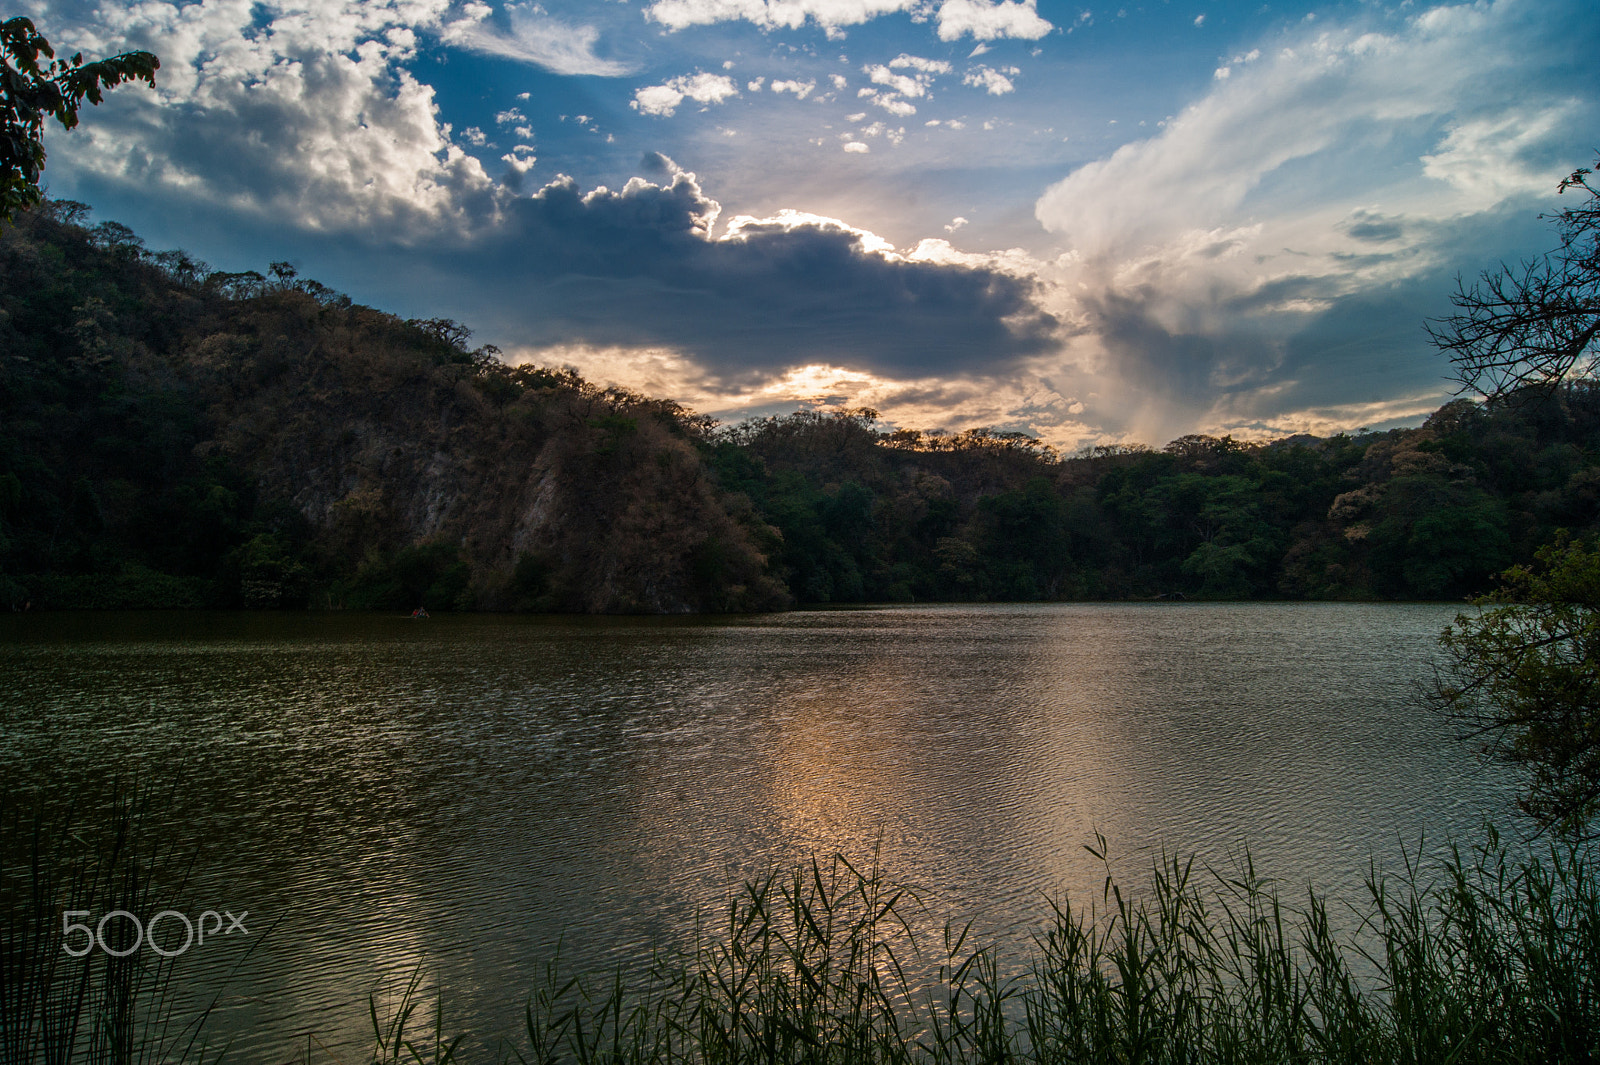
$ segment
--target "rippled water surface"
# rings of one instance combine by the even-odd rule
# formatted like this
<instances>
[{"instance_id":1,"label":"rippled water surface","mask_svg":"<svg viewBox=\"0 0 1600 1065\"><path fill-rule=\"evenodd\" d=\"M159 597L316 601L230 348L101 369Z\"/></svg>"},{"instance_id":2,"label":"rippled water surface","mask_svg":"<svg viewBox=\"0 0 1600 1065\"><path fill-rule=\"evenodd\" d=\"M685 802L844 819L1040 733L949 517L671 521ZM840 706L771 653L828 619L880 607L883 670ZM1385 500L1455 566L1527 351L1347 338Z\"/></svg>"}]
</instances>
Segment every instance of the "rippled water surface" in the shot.
<instances>
[{"instance_id":1,"label":"rippled water surface","mask_svg":"<svg viewBox=\"0 0 1600 1065\"><path fill-rule=\"evenodd\" d=\"M334 1048L360 1041L368 993L420 966L446 990L447 1025L486 1043L516 1030L522 1002L557 946L573 967L597 971L638 960L649 943L682 936L747 876L816 854L878 860L894 877L922 888L942 914L976 918L985 934L1023 942L1053 895L1097 893L1105 870L1082 846L1103 833L1121 869L1135 875L1166 848L1224 864L1247 843L1259 871L1353 896L1370 861L1395 862L1403 844L1475 834L1485 814L1505 818L1509 782L1477 761L1415 698L1454 606L1319 604L1139 604L892 608L717 619L396 618L334 615L63 615L0 619L0 779L64 802L113 770L172 787L172 832L204 845L194 893L207 906L249 912L252 931L275 926L246 959L235 942L180 958L179 978L201 986L231 971L212 1031L229 1035L244 1060L283 1060L315 1036Z\"/></svg>"}]
</instances>

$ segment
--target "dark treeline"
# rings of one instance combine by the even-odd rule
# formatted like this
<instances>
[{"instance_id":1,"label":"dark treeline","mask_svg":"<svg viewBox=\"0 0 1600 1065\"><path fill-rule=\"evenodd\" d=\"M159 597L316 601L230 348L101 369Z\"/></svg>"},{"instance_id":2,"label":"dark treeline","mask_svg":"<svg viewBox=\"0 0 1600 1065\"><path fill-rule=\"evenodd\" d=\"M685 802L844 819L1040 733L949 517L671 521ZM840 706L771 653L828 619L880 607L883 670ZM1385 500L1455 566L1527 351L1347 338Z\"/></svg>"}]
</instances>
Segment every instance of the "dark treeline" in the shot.
<instances>
[{"instance_id":1,"label":"dark treeline","mask_svg":"<svg viewBox=\"0 0 1600 1065\"><path fill-rule=\"evenodd\" d=\"M1445 405L1418 429L1252 444L1204 436L1188 436L1160 448L1098 448L1060 461L1027 437L977 432L949 435L874 432L869 413L806 414L741 425L718 436L712 459L723 485L746 494L782 535L773 552L779 574L801 601L944 599L1011 600L1177 596L1213 598L1450 599L1485 589L1490 577L1551 539L1558 529L1591 530L1600 516L1600 390L1576 387L1545 403L1501 404L1488 410L1463 400Z\"/></svg>"},{"instance_id":2,"label":"dark treeline","mask_svg":"<svg viewBox=\"0 0 1600 1065\"><path fill-rule=\"evenodd\" d=\"M188 607L561 610L590 612L762 610L798 603L1105 598L1454 598L1486 589L1493 576L1557 534L1600 529L1600 391L1590 384L1484 406L1451 402L1417 429L1251 444L1189 436L1160 448L1097 448L1064 459L1021 433L884 431L870 410L810 412L723 428L672 403L590 384L569 370L506 366L491 347L469 348L470 331L447 319L404 319L357 304L279 262L267 274L214 272L180 252L151 252L120 224L86 225L83 205L55 201L0 227L0 607Z\"/></svg>"},{"instance_id":3,"label":"dark treeline","mask_svg":"<svg viewBox=\"0 0 1600 1065\"><path fill-rule=\"evenodd\" d=\"M754 542L767 531L750 509L719 490L702 457L711 425L676 406L627 392L596 388L567 371L506 367L491 348L467 349L468 330L449 320L406 320L356 304L280 263L267 275L214 273L180 253L148 253L124 226L82 227L83 205L55 203L19 216L0 239L0 603L41 607L223 606L648 611L763 609L788 602Z\"/></svg>"}]
</instances>

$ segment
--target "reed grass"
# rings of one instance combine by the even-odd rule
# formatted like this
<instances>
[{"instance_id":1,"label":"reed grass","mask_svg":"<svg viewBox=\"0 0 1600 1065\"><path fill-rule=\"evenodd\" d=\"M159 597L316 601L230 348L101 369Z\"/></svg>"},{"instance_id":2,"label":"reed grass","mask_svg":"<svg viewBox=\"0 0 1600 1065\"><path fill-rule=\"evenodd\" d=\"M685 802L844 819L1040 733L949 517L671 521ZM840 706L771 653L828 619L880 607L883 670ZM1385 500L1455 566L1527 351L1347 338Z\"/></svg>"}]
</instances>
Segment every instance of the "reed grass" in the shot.
<instances>
[{"instance_id":1,"label":"reed grass","mask_svg":"<svg viewBox=\"0 0 1600 1065\"><path fill-rule=\"evenodd\" d=\"M1533 851L1489 831L1475 848L1453 847L1437 862L1411 854L1395 875L1369 874L1360 900L1337 903L1309 889L1288 898L1245 857L1237 867L1219 871L1190 859L1163 858L1136 891L1109 874L1095 898L1050 901L1027 958L974 942L972 928L936 921L924 900L871 865L819 860L751 882L679 950L659 950L631 975L568 974L558 955L528 998L517 1035L502 1043L498 1058L531 1065L1244 1065L1275 1063L1528 1063L1600 1061L1600 885L1593 847L1546 841ZM0 865L7 919L0 958L0 1064L194 1061L216 1056L199 1040L205 1014L182 1021L173 1010L170 963L61 956L59 932L62 908L149 912L160 855L139 831L138 805L120 798L105 833L87 842L64 821L28 824L30 862ZM371 1043L357 1052L333 1051L308 1037L304 1060L434 1065L465 1061L474 1044L447 1034L442 991L428 1017L420 972L382 1007L370 999Z\"/></svg>"},{"instance_id":2,"label":"reed grass","mask_svg":"<svg viewBox=\"0 0 1600 1065\"><path fill-rule=\"evenodd\" d=\"M119 785L92 815L76 816L74 811L46 813L40 805L11 804L0 816L0 1006L0 1065L127 1065L206 1061L208 1049L200 1038L210 1007L191 1012L181 1009L172 985L174 959L138 948L119 957L95 948L79 958L63 951L63 913L86 910L98 916L118 909L136 915L142 924L183 896L192 862L156 832L149 793ZM107 928L108 947L119 954L134 945L134 930L121 919Z\"/></svg>"},{"instance_id":3,"label":"reed grass","mask_svg":"<svg viewBox=\"0 0 1600 1065\"><path fill-rule=\"evenodd\" d=\"M1369 875L1363 903L1330 914L1330 901L1311 890L1294 906L1245 859L1239 869L1223 873L1171 857L1157 864L1147 888L1134 897L1108 875L1102 896L1086 907L1056 902L1023 975L1005 980L996 948L970 946L970 928L919 929L920 901L872 868L858 869L842 859L753 883L729 908L720 927L683 956L657 962L643 981L562 979L554 965L526 1006L522 1044L509 1053L526 1065L889 1065L973 1063L1059 1065L1362 1063L1586 1062L1600 1060L1600 892L1591 851L1557 845L1518 857L1492 830L1476 849L1453 848L1429 875L1413 855L1398 876Z\"/></svg>"}]
</instances>

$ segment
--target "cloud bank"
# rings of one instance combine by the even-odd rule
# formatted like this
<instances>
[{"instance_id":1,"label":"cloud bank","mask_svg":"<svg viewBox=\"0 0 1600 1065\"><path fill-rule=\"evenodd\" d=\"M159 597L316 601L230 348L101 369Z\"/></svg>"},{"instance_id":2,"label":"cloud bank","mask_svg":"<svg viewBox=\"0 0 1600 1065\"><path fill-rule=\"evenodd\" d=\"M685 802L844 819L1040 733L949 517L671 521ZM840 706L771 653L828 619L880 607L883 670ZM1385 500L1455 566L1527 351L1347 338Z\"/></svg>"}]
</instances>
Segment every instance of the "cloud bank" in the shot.
<instances>
[{"instance_id":1,"label":"cloud bank","mask_svg":"<svg viewBox=\"0 0 1600 1065\"><path fill-rule=\"evenodd\" d=\"M669 346L720 379L752 378L823 360L902 378L980 366L997 371L1050 349L1055 322L1037 306L1037 282L978 262L936 261L899 253L869 232L830 219L784 212L767 219L741 218L715 233L721 209L694 178L656 154L647 158L646 174L613 191L558 178L527 196L515 191L537 163L532 124L518 105L494 113L495 127L518 141L496 150L508 170L496 182L440 120L433 89L409 72L424 33L448 43L592 75L592 37L530 10L512 10L508 30L493 28L486 8L469 7L464 18L444 0L330 0L296 9L239 3L183 5L152 1L133 7L104 5L97 14L98 38L77 42L94 51L141 45L164 57L159 98L119 100L64 146L76 166L156 195L337 243L349 253L428 275L430 296L448 291L482 332L532 343ZM635 90L631 104L642 115L667 116L687 101L714 105L739 93L730 76L699 72ZM902 90L920 92L947 63L902 56L876 73ZM773 91L806 98L813 81L775 81ZM459 135L467 146L487 145L484 130L474 127ZM874 126L863 134L898 140L905 132Z\"/></svg>"},{"instance_id":2,"label":"cloud bank","mask_svg":"<svg viewBox=\"0 0 1600 1065\"><path fill-rule=\"evenodd\" d=\"M646 10L648 17L674 30L729 21L747 21L765 30L798 29L812 23L836 37L846 29L893 13L921 13L925 7L921 0L655 0ZM982 42L1003 38L1038 39L1052 31L1053 25L1038 14L1035 0L941 0L935 15L940 40L953 41L968 35Z\"/></svg>"},{"instance_id":3,"label":"cloud bank","mask_svg":"<svg viewBox=\"0 0 1600 1065\"><path fill-rule=\"evenodd\" d=\"M599 31L525 5L499 10L438 0L304 0L300 3L108 1L58 42L96 55L138 46L163 56L159 93L118 91L75 133L51 138L51 167L242 227L295 235L300 247L349 248L350 273L404 258L419 282L409 291L509 347L648 355L703 397L772 396L772 388L844 388L912 421L1030 428L1066 445L1083 438L1162 440L1188 430L1270 433L1408 417L1438 403L1447 389L1420 327L1423 314L1443 311L1454 273L1548 243L1533 214L1554 208L1554 181L1590 157L1600 114L1599 25L1582 0L1494 0L1304 24L1221 55L1194 102L1141 139L1059 175L1034 205L1041 234L1028 253L965 253L937 240L899 251L861 226L774 208L728 222L697 179L653 155L644 176L611 191L548 176L563 165L547 108L498 99L453 131L422 71L431 46L501 56L581 79L625 69L601 54ZM686 53L649 85L584 81L573 106L587 128L599 104L666 146L678 108L717 106L748 90L747 106L830 122L820 146L853 173L875 173L911 201L928 174L878 163L915 147L928 128L976 139L992 122L941 117L889 126L957 94L997 109L1044 86L1049 71L921 57L911 37L847 67L791 66L767 79L702 72ZM661 41L688 27L738 19L763 28L839 31L889 14L924 19L913 32L948 40L1038 39L1052 29L1030 3L885 0L659 0L646 9ZM926 225L982 247L983 199L949 203ZM1072 100L1034 104L1039 126L1071 118ZM858 96L840 70L859 70Z\"/></svg>"},{"instance_id":4,"label":"cloud bank","mask_svg":"<svg viewBox=\"0 0 1600 1065\"><path fill-rule=\"evenodd\" d=\"M735 217L717 234L720 204L705 195L695 177L658 156L646 162L661 175L661 184L636 177L620 190L583 190L564 178L508 205L501 225L471 252L478 274L500 279L487 282L485 313L515 306L526 343L675 348L719 379L746 381L812 363L829 362L884 376L921 376L951 372L998 372L1052 348L1055 320L1037 307L1035 281L998 268L897 253L885 240L835 220L787 211L770 218Z\"/></svg>"},{"instance_id":5,"label":"cloud bank","mask_svg":"<svg viewBox=\"0 0 1600 1065\"><path fill-rule=\"evenodd\" d=\"M422 33L437 31L449 9L448 0L329 0L291 9L241 2L182 5L149 0L135 5L102 4L90 25L71 37L72 46L97 54L144 47L162 57L157 93L125 92L109 97L97 118L50 148L77 168L115 182L313 230L436 231L463 227L490 207L494 184L479 162L451 140L449 127L439 123L433 89L409 73Z\"/></svg>"},{"instance_id":6,"label":"cloud bank","mask_svg":"<svg viewBox=\"0 0 1600 1065\"><path fill-rule=\"evenodd\" d=\"M1324 407L1369 402L1376 389L1442 399L1447 366L1431 361L1418 308L1441 308L1458 264L1477 261L1473 242L1493 233L1503 249L1508 216L1531 221L1562 175L1586 160L1597 115L1592 76L1577 75L1596 41L1595 21L1573 6L1498 1L1433 8L1391 25L1302 30L1231 60L1208 93L1147 140L1129 144L1054 183L1037 201L1036 217L1068 250L1053 273L1066 299L1057 312L1078 325L1062 374L1098 391L1102 423L1152 436L1181 428L1291 429L1315 393ZM1361 346L1386 358L1358 373ZM1335 378L1322 363L1343 365Z\"/></svg>"}]
</instances>

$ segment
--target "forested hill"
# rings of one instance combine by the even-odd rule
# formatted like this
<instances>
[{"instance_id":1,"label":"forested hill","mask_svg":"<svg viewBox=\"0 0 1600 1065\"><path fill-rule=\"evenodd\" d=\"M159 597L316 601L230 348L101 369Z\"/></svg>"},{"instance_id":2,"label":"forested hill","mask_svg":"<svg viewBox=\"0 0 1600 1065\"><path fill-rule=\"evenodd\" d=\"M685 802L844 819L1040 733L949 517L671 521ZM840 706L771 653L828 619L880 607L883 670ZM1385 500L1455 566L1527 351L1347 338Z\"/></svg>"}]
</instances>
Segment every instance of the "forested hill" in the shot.
<instances>
[{"instance_id":1,"label":"forested hill","mask_svg":"<svg viewBox=\"0 0 1600 1065\"><path fill-rule=\"evenodd\" d=\"M1159 450L1111 447L1063 459L1018 434L884 432L869 411L808 412L721 429L672 403L587 383L571 371L507 366L454 321L406 319L359 305L277 263L267 275L213 273L179 252L150 253L124 226L85 226L83 205L53 202L0 227L0 607L188 607L561 610L591 612L742 611L824 602L1154 597L1451 598L1472 593L1562 529L1592 533L1600 522L1600 390L1583 384L1542 399L1484 407L1452 402L1419 429L1255 445L1189 436Z\"/></svg>"}]
</instances>

